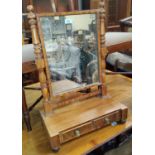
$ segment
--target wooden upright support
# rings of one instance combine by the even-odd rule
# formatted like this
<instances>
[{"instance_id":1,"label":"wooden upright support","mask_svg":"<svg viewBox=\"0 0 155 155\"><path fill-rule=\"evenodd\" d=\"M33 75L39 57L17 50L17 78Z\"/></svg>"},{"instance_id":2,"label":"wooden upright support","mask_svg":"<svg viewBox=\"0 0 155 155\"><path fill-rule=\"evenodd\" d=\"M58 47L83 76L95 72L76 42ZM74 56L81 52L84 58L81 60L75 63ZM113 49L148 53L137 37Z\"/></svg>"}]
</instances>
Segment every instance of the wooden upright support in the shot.
<instances>
[{"instance_id":1,"label":"wooden upright support","mask_svg":"<svg viewBox=\"0 0 155 155\"><path fill-rule=\"evenodd\" d=\"M28 15L29 23L31 28L32 38L34 46L35 60L36 65L39 73L39 79L44 100L43 103L44 101L44 107L45 113L48 112L49 112L53 109L51 109L51 104L49 102L50 96L48 87L47 83L47 79L45 71L45 62L44 62L42 50L38 34L37 27L36 17L33 11L34 9L32 5L28 5L27 7L28 13L29 11Z\"/></svg>"},{"instance_id":2,"label":"wooden upright support","mask_svg":"<svg viewBox=\"0 0 155 155\"><path fill-rule=\"evenodd\" d=\"M101 74L100 72L102 87L101 85L101 90L102 96L106 96L107 95L106 80L106 71L105 73L106 67L106 63L105 58L107 54L107 49L105 43L105 2L104 0L100 0L99 5L99 10L100 26L100 46L101 62Z\"/></svg>"}]
</instances>

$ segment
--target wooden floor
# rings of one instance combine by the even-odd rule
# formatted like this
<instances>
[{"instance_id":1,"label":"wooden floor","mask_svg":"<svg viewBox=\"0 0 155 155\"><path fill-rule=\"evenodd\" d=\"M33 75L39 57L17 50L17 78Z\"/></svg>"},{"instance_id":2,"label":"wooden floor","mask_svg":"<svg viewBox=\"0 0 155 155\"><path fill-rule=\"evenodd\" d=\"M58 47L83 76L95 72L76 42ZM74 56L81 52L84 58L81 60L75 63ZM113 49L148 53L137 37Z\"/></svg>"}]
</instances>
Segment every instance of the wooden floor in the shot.
<instances>
[{"instance_id":1,"label":"wooden floor","mask_svg":"<svg viewBox=\"0 0 155 155\"><path fill-rule=\"evenodd\" d=\"M61 151L56 154L59 155L77 155L81 154L82 151L92 147L98 145L103 142L102 141L103 139L108 140L110 134L111 136L115 136L115 135L131 126L131 81L126 79L127 78L122 78L122 80L119 80L119 76L115 76L117 77L114 79L110 77L108 79L108 84L113 82L113 88L109 88L109 91L113 92L114 90L115 92L114 96L116 100L120 99L121 94L123 94L125 101L124 103L129 107L130 111L130 116L129 116L127 124L120 125L116 126L111 129L111 127L107 127L91 134L88 134L83 137L75 141L70 142L72 143L72 148L67 144L66 146L62 147ZM31 116L32 131L28 133L24 121L23 124L22 138L23 146L23 155L53 155L53 154L49 145L47 134L42 124L40 115L38 110L42 107L42 103L39 103L30 114ZM28 105L29 105L41 94L40 91L38 91L26 90L26 97ZM115 90L118 85L120 85L120 91L118 92ZM85 145L85 140L89 139L90 142ZM94 138L92 137L99 137L96 141L92 139ZM82 144L83 144L83 148L82 148L78 146ZM64 148L67 152L65 154L63 150ZM125 82L125 88L123 85ZM77 150L76 152L75 154L75 150Z\"/></svg>"}]
</instances>

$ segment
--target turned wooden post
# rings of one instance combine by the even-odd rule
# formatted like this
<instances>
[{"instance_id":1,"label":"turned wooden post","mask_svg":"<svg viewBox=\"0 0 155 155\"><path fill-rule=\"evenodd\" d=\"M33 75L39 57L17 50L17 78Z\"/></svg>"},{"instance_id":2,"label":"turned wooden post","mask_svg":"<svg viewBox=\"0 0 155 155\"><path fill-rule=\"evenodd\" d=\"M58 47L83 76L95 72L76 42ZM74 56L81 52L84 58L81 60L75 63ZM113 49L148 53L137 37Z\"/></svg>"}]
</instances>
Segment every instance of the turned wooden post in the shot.
<instances>
[{"instance_id":1,"label":"turned wooden post","mask_svg":"<svg viewBox=\"0 0 155 155\"><path fill-rule=\"evenodd\" d=\"M28 16L29 22L31 29L32 36L32 40L34 45L35 61L39 74L39 79L44 100L43 103L44 103L44 107L45 113L48 112L50 112L52 110L51 108L51 104L49 102L50 97L49 92L49 91L47 83L47 79L45 71L45 62L44 62L42 50L38 34L37 29L36 15L35 15L33 11L34 9L32 5L28 5L27 7L28 13L29 11Z\"/></svg>"},{"instance_id":2,"label":"turned wooden post","mask_svg":"<svg viewBox=\"0 0 155 155\"><path fill-rule=\"evenodd\" d=\"M100 25L99 23L100 27L100 46L101 62L101 72L100 72L102 87L101 85L101 90L102 96L106 96L107 95L106 80L106 60L105 60L107 53L107 49L105 43L105 2L104 0L100 0L99 5L99 11Z\"/></svg>"}]
</instances>

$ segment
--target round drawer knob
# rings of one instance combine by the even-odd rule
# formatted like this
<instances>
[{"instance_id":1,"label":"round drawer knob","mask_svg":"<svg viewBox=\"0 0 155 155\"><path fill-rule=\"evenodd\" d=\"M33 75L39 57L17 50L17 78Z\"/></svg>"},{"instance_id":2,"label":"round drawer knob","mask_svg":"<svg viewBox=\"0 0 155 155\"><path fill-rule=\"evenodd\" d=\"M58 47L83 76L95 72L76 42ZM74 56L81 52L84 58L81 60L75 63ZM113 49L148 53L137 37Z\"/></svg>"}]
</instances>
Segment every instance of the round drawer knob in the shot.
<instances>
[{"instance_id":1,"label":"round drawer knob","mask_svg":"<svg viewBox=\"0 0 155 155\"><path fill-rule=\"evenodd\" d=\"M78 138L80 135L80 131L79 130L75 130L75 134Z\"/></svg>"},{"instance_id":2,"label":"round drawer knob","mask_svg":"<svg viewBox=\"0 0 155 155\"><path fill-rule=\"evenodd\" d=\"M108 118L103 119L105 120L106 124L110 124L110 119Z\"/></svg>"}]
</instances>

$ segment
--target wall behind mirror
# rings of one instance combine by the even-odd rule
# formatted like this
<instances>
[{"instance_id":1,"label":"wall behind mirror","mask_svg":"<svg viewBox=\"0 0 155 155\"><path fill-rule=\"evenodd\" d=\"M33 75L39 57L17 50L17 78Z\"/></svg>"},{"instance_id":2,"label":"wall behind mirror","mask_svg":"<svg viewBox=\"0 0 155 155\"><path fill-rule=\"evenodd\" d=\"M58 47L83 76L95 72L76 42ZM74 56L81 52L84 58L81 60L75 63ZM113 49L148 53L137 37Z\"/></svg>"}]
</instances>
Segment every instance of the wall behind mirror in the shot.
<instances>
[{"instance_id":1,"label":"wall behind mirror","mask_svg":"<svg viewBox=\"0 0 155 155\"><path fill-rule=\"evenodd\" d=\"M73 90L73 89L82 87L99 82L98 67L98 50L97 39L96 18L96 14L83 14L81 15L55 16L48 16L40 17L41 27L43 35L45 48L47 54L47 58L49 67L52 84L53 93L56 94L64 92Z\"/></svg>"}]
</instances>

